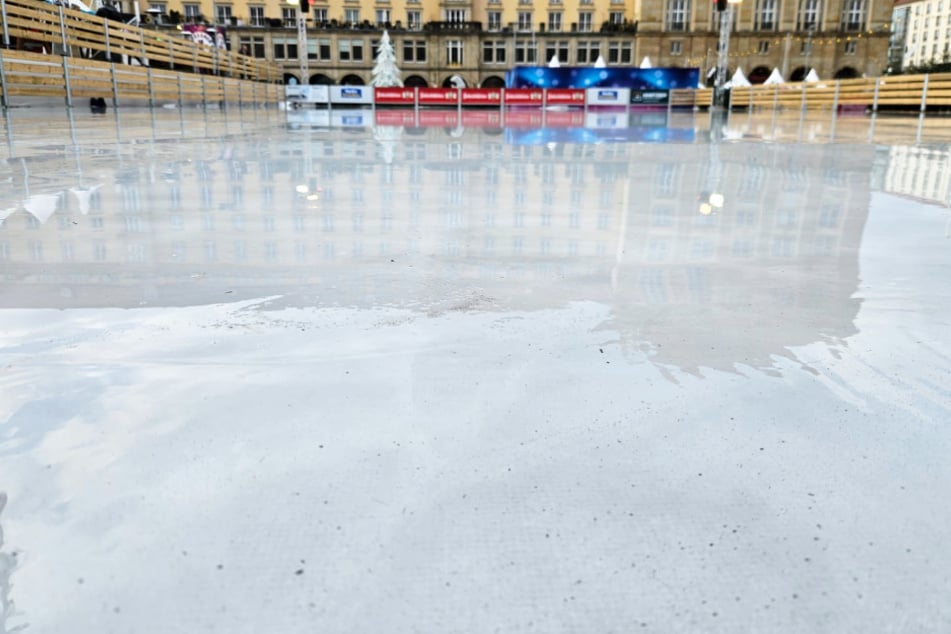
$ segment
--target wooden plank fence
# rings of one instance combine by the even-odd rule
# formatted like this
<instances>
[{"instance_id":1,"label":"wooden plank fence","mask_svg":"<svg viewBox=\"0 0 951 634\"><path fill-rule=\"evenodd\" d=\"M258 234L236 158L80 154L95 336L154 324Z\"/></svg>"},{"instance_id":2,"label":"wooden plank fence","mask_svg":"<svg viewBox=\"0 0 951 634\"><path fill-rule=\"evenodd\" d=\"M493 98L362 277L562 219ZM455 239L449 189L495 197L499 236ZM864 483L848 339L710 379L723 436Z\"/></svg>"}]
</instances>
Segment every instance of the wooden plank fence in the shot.
<instances>
[{"instance_id":1,"label":"wooden plank fence","mask_svg":"<svg viewBox=\"0 0 951 634\"><path fill-rule=\"evenodd\" d=\"M951 73L921 75L901 75L872 78L789 83L777 85L757 85L732 89L730 102L731 108L768 109L794 109L798 110L859 108L877 111L882 105L923 112L929 107L951 107Z\"/></svg>"},{"instance_id":2,"label":"wooden plank fence","mask_svg":"<svg viewBox=\"0 0 951 634\"><path fill-rule=\"evenodd\" d=\"M70 62L63 67L73 65L78 68L94 68L79 61L104 61L172 71L182 71L270 83L282 83L283 73L273 62L217 48L200 45L176 32L146 29L36 0L0 0L0 19L5 57L16 59L18 53L43 51L50 54L47 65L34 61L35 72L42 66L64 65L58 57L70 57ZM23 88L10 88L10 94L16 94Z\"/></svg>"},{"instance_id":3,"label":"wooden plank fence","mask_svg":"<svg viewBox=\"0 0 951 634\"><path fill-rule=\"evenodd\" d=\"M5 108L16 105L19 98L62 98L67 105L77 105L77 100L100 96L115 105L132 100L157 105L161 103L192 104L225 103L246 104L257 103L274 104L284 98L284 86L231 77L191 73L66 56L56 56L22 51L0 50L0 103Z\"/></svg>"}]
</instances>

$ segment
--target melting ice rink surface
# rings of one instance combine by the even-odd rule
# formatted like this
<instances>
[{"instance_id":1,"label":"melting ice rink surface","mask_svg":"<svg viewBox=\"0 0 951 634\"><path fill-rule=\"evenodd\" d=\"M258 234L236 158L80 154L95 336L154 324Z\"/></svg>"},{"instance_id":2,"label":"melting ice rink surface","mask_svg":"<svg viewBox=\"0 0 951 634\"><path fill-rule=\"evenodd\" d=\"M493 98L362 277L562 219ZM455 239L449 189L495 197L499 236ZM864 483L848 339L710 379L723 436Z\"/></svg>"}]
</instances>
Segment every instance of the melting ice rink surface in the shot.
<instances>
[{"instance_id":1,"label":"melting ice rink surface","mask_svg":"<svg viewBox=\"0 0 951 634\"><path fill-rule=\"evenodd\" d=\"M951 136L943 120L734 113L727 123L698 114L587 114L586 128L550 126L548 119L513 127L468 128L460 118L399 121L381 112L293 113L265 110L120 112L96 117L80 110L9 111L0 138L0 514L0 632L54 633L467 632L951 632L951 325Z\"/></svg>"}]
</instances>

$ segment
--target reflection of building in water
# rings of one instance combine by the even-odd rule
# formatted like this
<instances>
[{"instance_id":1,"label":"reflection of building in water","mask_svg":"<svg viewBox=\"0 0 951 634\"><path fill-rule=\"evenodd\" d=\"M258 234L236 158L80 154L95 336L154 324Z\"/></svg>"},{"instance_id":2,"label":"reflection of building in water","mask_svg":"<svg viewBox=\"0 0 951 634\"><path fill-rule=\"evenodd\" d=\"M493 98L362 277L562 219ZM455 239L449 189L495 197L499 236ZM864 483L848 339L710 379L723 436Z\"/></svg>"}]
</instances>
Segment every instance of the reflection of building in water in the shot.
<instances>
[{"instance_id":1,"label":"reflection of building in water","mask_svg":"<svg viewBox=\"0 0 951 634\"><path fill-rule=\"evenodd\" d=\"M282 294L290 304L432 306L468 283L502 309L533 309L589 300L613 306L612 324L628 345L644 348L662 364L727 367L736 362L766 367L789 346L850 336L856 311L857 253L868 209L874 147L764 144L582 144L510 145L501 132L404 129L381 146L367 130L305 134L281 143L233 141L226 152L188 145L159 148L150 156L115 165L112 157L83 156L85 186L102 185L90 194L86 214L68 188L76 182L34 182L14 165L6 201L29 192L58 195L55 211L45 222L21 208L9 215L0 229L0 254L7 280L0 306L99 306L178 305ZM711 193L722 193L725 205L706 217L697 211ZM710 352L697 358L698 341L709 341Z\"/></svg>"},{"instance_id":2,"label":"reflection of building in water","mask_svg":"<svg viewBox=\"0 0 951 634\"><path fill-rule=\"evenodd\" d=\"M910 146L890 146L888 168L885 179L885 191L943 205L951 205L951 153L946 147Z\"/></svg>"}]
</instances>

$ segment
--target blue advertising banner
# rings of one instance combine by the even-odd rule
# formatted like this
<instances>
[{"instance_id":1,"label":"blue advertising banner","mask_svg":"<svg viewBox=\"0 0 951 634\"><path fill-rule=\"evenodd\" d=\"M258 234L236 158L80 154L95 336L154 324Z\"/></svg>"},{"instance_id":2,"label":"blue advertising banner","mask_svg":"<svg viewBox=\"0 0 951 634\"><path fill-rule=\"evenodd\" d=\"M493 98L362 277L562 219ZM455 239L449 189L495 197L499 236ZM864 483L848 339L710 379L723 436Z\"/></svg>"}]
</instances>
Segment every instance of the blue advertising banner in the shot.
<instances>
[{"instance_id":1,"label":"blue advertising banner","mask_svg":"<svg viewBox=\"0 0 951 634\"><path fill-rule=\"evenodd\" d=\"M605 68L583 67L564 67L554 68L531 66L517 66L506 73L506 88L627 88L641 93L646 92L666 91L679 88L695 88L699 81L699 68L663 68L611 67Z\"/></svg>"}]
</instances>

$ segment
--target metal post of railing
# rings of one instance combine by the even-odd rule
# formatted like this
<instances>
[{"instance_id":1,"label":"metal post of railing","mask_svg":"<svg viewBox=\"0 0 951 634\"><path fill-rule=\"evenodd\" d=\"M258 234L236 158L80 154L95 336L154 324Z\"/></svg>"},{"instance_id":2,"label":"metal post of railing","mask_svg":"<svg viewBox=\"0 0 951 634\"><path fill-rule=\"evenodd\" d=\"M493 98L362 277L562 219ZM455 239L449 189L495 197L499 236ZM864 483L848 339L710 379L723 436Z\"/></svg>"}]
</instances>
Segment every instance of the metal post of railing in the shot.
<instances>
[{"instance_id":1,"label":"metal post of railing","mask_svg":"<svg viewBox=\"0 0 951 634\"><path fill-rule=\"evenodd\" d=\"M807 83L804 78L802 82L801 97L801 110L805 110L807 106L806 98Z\"/></svg>"},{"instance_id":2,"label":"metal post of railing","mask_svg":"<svg viewBox=\"0 0 951 634\"><path fill-rule=\"evenodd\" d=\"M237 80L238 82L238 103L239 109L243 108L243 102L242 85L243 81L241 80Z\"/></svg>"},{"instance_id":3,"label":"metal post of railing","mask_svg":"<svg viewBox=\"0 0 951 634\"><path fill-rule=\"evenodd\" d=\"M183 96L182 75L180 72L177 76L178 92L178 101L179 109L181 110L184 104L183 100Z\"/></svg>"},{"instance_id":4,"label":"metal post of railing","mask_svg":"<svg viewBox=\"0 0 951 634\"><path fill-rule=\"evenodd\" d=\"M68 49L66 32L65 27L65 19L64 10L61 4L58 9L60 24L62 47L62 55L66 56L69 54Z\"/></svg>"},{"instance_id":5,"label":"metal post of railing","mask_svg":"<svg viewBox=\"0 0 951 634\"><path fill-rule=\"evenodd\" d=\"M774 90L773 109L774 114L778 106L779 85L777 84L773 86Z\"/></svg>"},{"instance_id":6,"label":"metal post of railing","mask_svg":"<svg viewBox=\"0 0 951 634\"><path fill-rule=\"evenodd\" d=\"M924 113L926 111L927 97L928 87L930 74L925 74L922 88L922 92L920 108L920 112Z\"/></svg>"},{"instance_id":7,"label":"metal post of railing","mask_svg":"<svg viewBox=\"0 0 951 634\"><path fill-rule=\"evenodd\" d=\"M193 72L196 74L200 73L199 72L197 54L197 46L193 41L192 45L193 55Z\"/></svg>"},{"instance_id":8,"label":"metal post of railing","mask_svg":"<svg viewBox=\"0 0 951 634\"><path fill-rule=\"evenodd\" d=\"M837 80L835 83L835 89L832 108L833 112L838 112L838 107L840 95L840 90L841 80Z\"/></svg>"},{"instance_id":9,"label":"metal post of railing","mask_svg":"<svg viewBox=\"0 0 951 634\"><path fill-rule=\"evenodd\" d=\"M106 60L111 63L112 61L111 46L111 42L109 30L109 26L108 19L103 18L103 30L105 43L106 53Z\"/></svg>"},{"instance_id":10,"label":"metal post of railing","mask_svg":"<svg viewBox=\"0 0 951 634\"><path fill-rule=\"evenodd\" d=\"M5 62L3 56L3 49L0 49L0 108L6 110L9 106L7 94L7 85L5 71Z\"/></svg>"},{"instance_id":11,"label":"metal post of railing","mask_svg":"<svg viewBox=\"0 0 951 634\"><path fill-rule=\"evenodd\" d=\"M145 30L139 27L140 39L140 46L142 54L141 64L147 68L147 77L149 96L149 107L153 108L155 104L154 101L154 86L151 66L148 61L145 45Z\"/></svg>"},{"instance_id":12,"label":"metal post of railing","mask_svg":"<svg viewBox=\"0 0 951 634\"><path fill-rule=\"evenodd\" d=\"M754 90L758 89L759 85L749 86L749 96L748 111L753 111L753 105L754 101L753 97L754 93Z\"/></svg>"},{"instance_id":13,"label":"metal post of railing","mask_svg":"<svg viewBox=\"0 0 951 634\"><path fill-rule=\"evenodd\" d=\"M3 48L10 48L10 38L9 34L7 13L5 0L0 0L0 20L2 20L3 44Z\"/></svg>"},{"instance_id":14,"label":"metal post of railing","mask_svg":"<svg viewBox=\"0 0 951 634\"><path fill-rule=\"evenodd\" d=\"M175 60L173 43L171 38L167 38L169 53L169 58L170 70L175 71Z\"/></svg>"},{"instance_id":15,"label":"metal post of railing","mask_svg":"<svg viewBox=\"0 0 951 634\"><path fill-rule=\"evenodd\" d=\"M116 64L110 61L110 74L112 86L113 99L113 107L116 108L118 107L118 87L116 73Z\"/></svg>"},{"instance_id":16,"label":"metal post of railing","mask_svg":"<svg viewBox=\"0 0 951 634\"><path fill-rule=\"evenodd\" d=\"M67 107L71 108L73 105L72 101L70 77L68 61L69 57L64 55L62 58L63 73L65 85L66 96L65 98Z\"/></svg>"},{"instance_id":17,"label":"metal post of railing","mask_svg":"<svg viewBox=\"0 0 951 634\"><path fill-rule=\"evenodd\" d=\"M207 99L206 80L206 76L202 74L201 78L202 92L202 105L203 109L207 107Z\"/></svg>"},{"instance_id":18,"label":"metal post of railing","mask_svg":"<svg viewBox=\"0 0 951 634\"><path fill-rule=\"evenodd\" d=\"M874 87L874 91L872 109L873 112L877 112L878 106L879 94L880 88L881 78L876 78Z\"/></svg>"}]
</instances>

